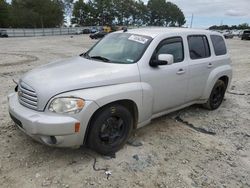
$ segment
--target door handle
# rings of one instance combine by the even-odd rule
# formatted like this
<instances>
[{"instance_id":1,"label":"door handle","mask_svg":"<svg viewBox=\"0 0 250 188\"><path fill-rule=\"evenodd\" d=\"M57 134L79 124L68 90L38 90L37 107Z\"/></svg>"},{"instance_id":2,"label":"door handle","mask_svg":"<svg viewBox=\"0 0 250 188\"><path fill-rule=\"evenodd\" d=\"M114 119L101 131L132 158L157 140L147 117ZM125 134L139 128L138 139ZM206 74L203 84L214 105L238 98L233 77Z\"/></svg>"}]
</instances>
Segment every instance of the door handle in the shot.
<instances>
[{"instance_id":1,"label":"door handle","mask_svg":"<svg viewBox=\"0 0 250 188\"><path fill-rule=\"evenodd\" d=\"M212 62L211 64L210 62L207 66L208 68L212 68L213 66Z\"/></svg>"},{"instance_id":2,"label":"door handle","mask_svg":"<svg viewBox=\"0 0 250 188\"><path fill-rule=\"evenodd\" d=\"M180 68L176 74L181 75L185 73L185 70L181 68L181 70Z\"/></svg>"}]
</instances>

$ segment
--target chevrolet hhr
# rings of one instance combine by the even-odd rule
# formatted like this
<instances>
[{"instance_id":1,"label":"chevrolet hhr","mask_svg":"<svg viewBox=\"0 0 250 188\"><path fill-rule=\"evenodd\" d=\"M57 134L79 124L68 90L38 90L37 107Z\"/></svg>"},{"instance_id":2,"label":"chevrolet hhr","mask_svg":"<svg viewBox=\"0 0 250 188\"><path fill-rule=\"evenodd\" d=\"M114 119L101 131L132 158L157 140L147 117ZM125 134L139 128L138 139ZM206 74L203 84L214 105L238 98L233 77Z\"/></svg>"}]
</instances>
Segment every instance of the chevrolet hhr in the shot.
<instances>
[{"instance_id":1,"label":"chevrolet hhr","mask_svg":"<svg viewBox=\"0 0 250 188\"><path fill-rule=\"evenodd\" d=\"M232 71L231 62L223 36L216 32L179 28L150 28L146 29L135 29L124 31L119 31L108 35L98 42L89 50L79 56L48 64L30 71L20 78L16 91L8 96L10 117L21 130L36 140L50 146L65 147L77 147L84 145L102 154L110 154L119 150L126 142L132 130L148 124L153 119L179 109L195 104L201 104L210 110L216 110L223 101L224 95L231 81Z\"/></svg>"}]
</instances>

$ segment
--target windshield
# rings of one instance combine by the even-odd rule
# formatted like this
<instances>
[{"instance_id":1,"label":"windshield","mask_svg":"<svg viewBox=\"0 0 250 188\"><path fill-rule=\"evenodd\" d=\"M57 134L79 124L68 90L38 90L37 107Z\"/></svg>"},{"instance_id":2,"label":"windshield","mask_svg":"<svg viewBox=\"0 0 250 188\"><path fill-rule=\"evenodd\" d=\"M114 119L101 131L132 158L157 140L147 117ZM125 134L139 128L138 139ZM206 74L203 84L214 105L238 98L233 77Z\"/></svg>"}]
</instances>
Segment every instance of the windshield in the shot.
<instances>
[{"instance_id":1,"label":"windshield","mask_svg":"<svg viewBox=\"0 0 250 188\"><path fill-rule=\"evenodd\" d=\"M250 31L244 31L244 34L250 34Z\"/></svg>"},{"instance_id":2,"label":"windshield","mask_svg":"<svg viewBox=\"0 0 250 188\"><path fill-rule=\"evenodd\" d=\"M127 64L131 64L137 62L142 56L147 47L153 38L145 36L140 35L136 35L127 33L114 33L108 35L100 41L92 48L86 53L84 55L85 58L87 58L99 60L105 62L114 63Z\"/></svg>"}]
</instances>

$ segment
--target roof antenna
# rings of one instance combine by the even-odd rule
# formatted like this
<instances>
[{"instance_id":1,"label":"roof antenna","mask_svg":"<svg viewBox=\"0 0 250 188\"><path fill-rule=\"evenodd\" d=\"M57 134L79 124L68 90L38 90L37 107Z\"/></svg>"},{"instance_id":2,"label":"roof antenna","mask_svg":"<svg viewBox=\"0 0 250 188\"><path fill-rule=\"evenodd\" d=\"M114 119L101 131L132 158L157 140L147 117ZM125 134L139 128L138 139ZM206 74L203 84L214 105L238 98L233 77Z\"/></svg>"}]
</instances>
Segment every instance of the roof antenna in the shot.
<instances>
[{"instance_id":1,"label":"roof antenna","mask_svg":"<svg viewBox=\"0 0 250 188\"><path fill-rule=\"evenodd\" d=\"M194 14L192 13L191 21L190 28L194 27L193 26L193 24Z\"/></svg>"}]
</instances>

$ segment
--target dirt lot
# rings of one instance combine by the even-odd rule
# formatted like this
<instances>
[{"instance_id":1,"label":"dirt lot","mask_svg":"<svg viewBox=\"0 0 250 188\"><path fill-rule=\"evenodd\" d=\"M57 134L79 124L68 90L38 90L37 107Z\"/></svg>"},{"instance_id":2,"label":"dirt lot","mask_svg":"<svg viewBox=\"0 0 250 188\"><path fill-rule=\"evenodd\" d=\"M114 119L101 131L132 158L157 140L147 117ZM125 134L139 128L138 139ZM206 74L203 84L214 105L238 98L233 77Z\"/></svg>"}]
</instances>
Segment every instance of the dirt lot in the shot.
<instances>
[{"instance_id":1,"label":"dirt lot","mask_svg":"<svg viewBox=\"0 0 250 188\"><path fill-rule=\"evenodd\" d=\"M250 73L250 41L242 41L238 39L228 40L229 49L233 60L234 77L230 90L238 95L227 93L226 98L221 108L215 111L207 111L196 105L157 119L147 126L136 131L135 133L137 141L142 142L143 146L137 147L127 145L116 154L116 158L112 159L104 157L82 148L75 150L50 148L34 141L22 133L15 127L8 114L7 95L12 92L15 85L11 79L17 79L26 71L59 58L64 58L79 54L87 49L95 42L83 36L60 36L58 37L18 38L0 39L0 126L0 187L23 187L27 188L42 187L140 187L167 187L171 188L180 187L204 187L215 188L229 187L233 188L240 187L250 187ZM202 133L191 128L184 123L174 119L179 115L184 120L197 127L215 133L211 134ZM94 156L97 160L96 168L107 168L113 172L109 180L103 171L97 171L93 170Z\"/></svg>"}]
</instances>

